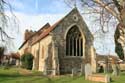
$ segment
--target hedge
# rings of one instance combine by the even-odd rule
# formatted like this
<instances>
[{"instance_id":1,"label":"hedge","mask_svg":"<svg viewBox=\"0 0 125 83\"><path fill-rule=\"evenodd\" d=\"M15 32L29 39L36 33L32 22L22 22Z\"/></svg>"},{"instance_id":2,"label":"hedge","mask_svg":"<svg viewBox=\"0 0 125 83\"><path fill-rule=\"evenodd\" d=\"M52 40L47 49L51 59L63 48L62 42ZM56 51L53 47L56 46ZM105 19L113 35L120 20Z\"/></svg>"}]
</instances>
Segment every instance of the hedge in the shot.
<instances>
[{"instance_id":1,"label":"hedge","mask_svg":"<svg viewBox=\"0 0 125 83\"><path fill-rule=\"evenodd\" d=\"M33 65L33 55L30 53L26 53L21 56L22 68L25 68L31 70Z\"/></svg>"}]
</instances>

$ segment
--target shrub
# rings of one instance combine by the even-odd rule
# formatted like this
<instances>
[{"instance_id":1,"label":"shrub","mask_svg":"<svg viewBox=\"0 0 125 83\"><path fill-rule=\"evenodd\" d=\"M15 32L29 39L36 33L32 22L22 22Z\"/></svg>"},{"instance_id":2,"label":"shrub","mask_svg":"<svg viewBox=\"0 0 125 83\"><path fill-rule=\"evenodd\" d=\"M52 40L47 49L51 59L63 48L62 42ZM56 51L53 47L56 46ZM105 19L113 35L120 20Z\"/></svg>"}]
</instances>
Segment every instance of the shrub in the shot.
<instances>
[{"instance_id":1,"label":"shrub","mask_svg":"<svg viewBox=\"0 0 125 83\"><path fill-rule=\"evenodd\" d=\"M31 70L33 65L33 55L30 53L26 53L21 56L22 68L25 68Z\"/></svg>"}]
</instances>

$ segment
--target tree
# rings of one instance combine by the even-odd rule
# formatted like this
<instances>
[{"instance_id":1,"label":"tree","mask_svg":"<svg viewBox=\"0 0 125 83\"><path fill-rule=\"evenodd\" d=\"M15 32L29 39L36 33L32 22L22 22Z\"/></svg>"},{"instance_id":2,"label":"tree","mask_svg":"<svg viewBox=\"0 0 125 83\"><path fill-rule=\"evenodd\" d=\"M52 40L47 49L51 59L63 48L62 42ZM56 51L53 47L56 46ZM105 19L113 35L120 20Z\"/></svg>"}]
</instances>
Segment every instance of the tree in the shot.
<instances>
[{"instance_id":1,"label":"tree","mask_svg":"<svg viewBox=\"0 0 125 83\"><path fill-rule=\"evenodd\" d=\"M0 46L3 46L7 48L7 49L11 47L12 45L12 40L14 39L13 35L14 37L15 31L18 31L18 28L17 19L13 12L12 13L12 8L10 4L8 4L10 3L6 1L8 0L0 0ZM6 11L7 13L7 10L10 14L11 15L7 15Z\"/></svg>"},{"instance_id":2,"label":"tree","mask_svg":"<svg viewBox=\"0 0 125 83\"><path fill-rule=\"evenodd\" d=\"M125 0L69 0L65 0L65 1L70 7L72 6L72 2L74 1L74 4L79 6L81 9L82 10L84 6L84 10L86 7L88 10L83 12L83 14L93 14L91 13L98 15L99 18L96 19L96 22L97 20L99 24L100 24L102 32L104 33L108 32L106 30L106 28L110 28L110 21L113 21L115 18L116 22L115 24L117 24L115 29L116 29L114 35L115 47L115 51L120 58L120 59L124 60L125 59L124 55L125 57Z\"/></svg>"},{"instance_id":3,"label":"tree","mask_svg":"<svg viewBox=\"0 0 125 83\"><path fill-rule=\"evenodd\" d=\"M30 53L26 53L21 56L22 67L28 69L30 69L31 71L33 64L33 55Z\"/></svg>"}]
</instances>

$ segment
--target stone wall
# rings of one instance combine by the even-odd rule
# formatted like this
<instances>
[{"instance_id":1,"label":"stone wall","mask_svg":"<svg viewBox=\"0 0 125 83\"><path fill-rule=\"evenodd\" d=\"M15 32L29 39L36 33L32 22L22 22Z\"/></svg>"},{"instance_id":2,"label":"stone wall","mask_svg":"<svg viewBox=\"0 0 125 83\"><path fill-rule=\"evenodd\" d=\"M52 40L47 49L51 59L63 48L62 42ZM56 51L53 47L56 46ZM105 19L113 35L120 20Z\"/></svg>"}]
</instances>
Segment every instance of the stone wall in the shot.
<instances>
[{"instance_id":1,"label":"stone wall","mask_svg":"<svg viewBox=\"0 0 125 83\"><path fill-rule=\"evenodd\" d=\"M91 62L91 55L95 53L92 52L94 52L92 48L91 48L93 45L93 37L87 26L83 20L82 17L76 8L74 8L71 12L60 21L59 22L55 27L54 30L49 33L49 35L42 39L38 42L36 44L32 45L31 52L32 53L34 57L33 64L33 69L35 69L41 71L47 71L52 70L54 75L59 74L71 73L73 69L80 71L84 71L84 67L83 67L86 61L84 60L89 60L90 64ZM82 39L83 39L82 43L83 45L82 56L66 56L66 38L68 31L74 26L78 26L75 28L78 28L81 34ZM28 40L29 45L33 40L36 40L36 36L29 41Z\"/></svg>"},{"instance_id":2,"label":"stone wall","mask_svg":"<svg viewBox=\"0 0 125 83\"><path fill-rule=\"evenodd\" d=\"M97 60L96 62L97 58L96 60L96 54L95 50L93 46L91 46L91 62L92 68L92 72L95 73L97 72Z\"/></svg>"},{"instance_id":3,"label":"stone wall","mask_svg":"<svg viewBox=\"0 0 125 83\"><path fill-rule=\"evenodd\" d=\"M26 29L25 32L24 36L24 40L28 40L35 32L31 30Z\"/></svg>"},{"instance_id":4,"label":"stone wall","mask_svg":"<svg viewBox=\"0 0 125 83\"><path fill-rule=\"evenodd\" d=\"M39 49L39 42L37 43L36 44L32 46L32 51L31 52L34 57L33 62L33 68L31 69L35 70L38 70L39 62L39 53L38 55L39 51L38 53Z\"/></svg>"},{"instance_id":5,"label":"stone wall","mask_svg":"<svg viewBox=\"0 0 125 83\"><path fill-rule=\"evenodd\" d=\"M83 61L84 60L80 57L66 57L62 59L58 62L62 63L60 65L60 74L63 74L68 73L66 74L71 74L73 69L77 70L76 71L80 72L82 67L81 67L83 63L84 65Z\"/></svg>"},{"instance_id":6,"label":"stone wall","mask_svg":"<svg viewBox=\"0 0 125 83\"><path fill-rule=\"evenodd\" d=\"M52 32L53 40L55 43L55 44L58 48L58 55L59 59L60 71L61 69L60 73L65 73L62 71L66 71L70 73L71 73L72 69L72 68L76 67L74 68L80 69L82 64L83 66L84 64L84 59L87 58L85 59L89 58L91 63L91 47L93 44L93 37L88 29L87 25L85 23L82 18L82 16L78 13L77 9L75 9L72 11L66 16L64 18L56 27ZM83 41L83 56L66 56L66 36L69 29L74 26L75 24L79 29L82 35Z\"/></svg>"},{"instance_id":7,"label":"stone wall","mask_svg":"<svg viewBox=\"0 0 125 83\"><path fill-rule=\"evenodd\" d=\"M28 47L28 43L26 43L22 48L18 50L19 54L22 55L25 53L25 49L29 48Z\"/></svg>"},{"instance_id":8,"label":"stone wall","mask_svg":"<svg viewBox=\"0 0 125 83\"><path fill-rule=\"evenodd\" d=\"M50 35L46 37L39 42L38 42L32 46L32 54L34 55L33 68L33 69L41 71L48 70L44 68L46 67L45 66L50 66L49 65L50 64L51 64L51 60L49 59L50 60L48 61L48 58L50 58L52 58L48 56L51 56L51 52L50 54L49 51L50 50L52 49L49 49L49 44L50 45L52 41L52 37ZM49 62L49 64L48 65L46 64Z\"/></svg>"}]
</instances>

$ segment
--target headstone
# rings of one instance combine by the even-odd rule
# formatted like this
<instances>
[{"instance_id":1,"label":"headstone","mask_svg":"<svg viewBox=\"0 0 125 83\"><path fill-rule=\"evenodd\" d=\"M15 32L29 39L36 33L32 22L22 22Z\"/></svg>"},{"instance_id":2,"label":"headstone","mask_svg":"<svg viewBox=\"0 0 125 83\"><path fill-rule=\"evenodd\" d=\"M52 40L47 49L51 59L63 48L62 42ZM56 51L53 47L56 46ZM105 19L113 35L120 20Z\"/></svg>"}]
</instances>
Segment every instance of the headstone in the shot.
<instances>
[{"instance_id":1,"label":"headstone","mask_svg":"<svg viewBox=\"0 0 125 83\"><path fill-rule=\"evenodd\" d=\"M81 64L81 71L80 75L84 75L85 74L84 71L84 64Z\"/></svg>"},{"instance_id":2,"label":"headstone","mask_svg":"<svg viewBox=\"0 0 125 83\"><path fill-rule=\"evenodd\" d=\"M88 76L92 75L92 72L90 63L86 63L85 66L85 77L87 80Z\"/></svg>"},{"instance_id":3,"label":"headstone","mask_svg":"<svg viewBox=\"0 0 125 83\"><path fill-rule=\"evenodd\" d=\"M75 68L72 69L72 74L71 75L72 77L76 76L77 72L77 69Z\"/></svg>"},{"instance_id":4,"label":"headstone","mask_svg":"<svg viewBox=\"0 0 125 83\"><path fill-rule=\"evenodd\" d=\"M110 77L107 73L105 76L105 83L110 83Z\"/></svg>"},{"instance_id":5,"label":"headstone","mask_svg":"<svg viewBox=\"0 0 125 83\"><path fill-rule=\"evenodd\" d=\"M118 64L112 64L112 68L113 70L112 75L117 76L119 75L119 69L117 65Z\"/></svg>"}]
</instances>

